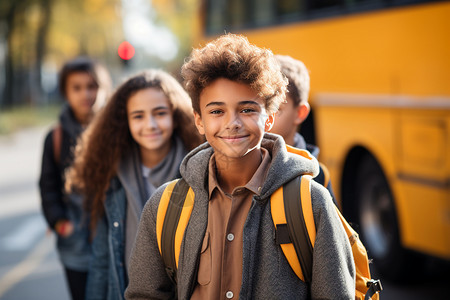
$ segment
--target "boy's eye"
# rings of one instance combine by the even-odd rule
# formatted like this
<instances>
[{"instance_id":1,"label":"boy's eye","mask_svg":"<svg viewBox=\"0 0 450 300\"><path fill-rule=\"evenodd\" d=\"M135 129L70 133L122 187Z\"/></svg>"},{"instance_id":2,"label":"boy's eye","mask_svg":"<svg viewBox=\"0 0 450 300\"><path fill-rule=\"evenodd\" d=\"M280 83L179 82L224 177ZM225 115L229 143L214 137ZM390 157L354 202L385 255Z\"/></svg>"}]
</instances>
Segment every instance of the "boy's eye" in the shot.
<instances>
[{"instance_id":1,"label":"boy's eye","mask_svg":"<svg viewBox=\"0 0 450 300\"><path fill-rule=\"evenodd\" d=\"M92 83L93 84L89 84L88 87L89 90L93 90L98 89L98 86L96 84Z\"/></svg>"},{"instance_id":2,"label":"boy's eye","mask_svg":"<svg viewBox=\"0 0 450 300\"><path fill-rule=\"evenodd\" d=\"M211 113L209 114L219 114L223 112L220 110L213 110L209 112Z\"/></svg>"},{"instance_id":3,"label":"boy's eye","mask_svg":"<svg viewBox=\"0 0 450 300\"><path fill-rule=\"evenodd\" d=\"M240 111L243 113L249 113L256 112L256 110L252 108L245 108Z\"/></svg>"},{"instance_id":4,"label":"boy's eye","mask_svg":"<svg viewBox=\"0 0 450 300\"><path fill-rule=\"evenodd\" d=\"M74 85L70 88L74 91L80 91L81 90L81 86L77 85Z\"/></svg>"}]
</instances>

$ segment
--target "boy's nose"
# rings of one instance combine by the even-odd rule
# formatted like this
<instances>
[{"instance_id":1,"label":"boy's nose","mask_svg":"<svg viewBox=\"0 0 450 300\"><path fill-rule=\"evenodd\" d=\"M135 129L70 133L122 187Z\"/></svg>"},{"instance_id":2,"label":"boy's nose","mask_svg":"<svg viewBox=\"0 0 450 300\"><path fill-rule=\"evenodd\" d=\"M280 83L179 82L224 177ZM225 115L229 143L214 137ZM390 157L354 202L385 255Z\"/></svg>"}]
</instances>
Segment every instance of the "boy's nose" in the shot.
<instances>
[{"instance_id":1,"label":"boy's nose","mask_svg":"<svg viewBox=\"0 0 450 300\"><path fill-rule=\"evenodd\" d=\"M86 99L90 99L94 98L95 100L96 96L96 92L95 92L88 88L87 87L84 91L84 96Z\"/></svg>"},{"instance_id":2,"label":"boy's nose","mask_svg":"<svg viewBox=\"0 0 450 300\"><path fill-rule=\"evenodd\" d=\"M239 117L238 115L235 115L231 116L231 117L227 127L229 129L234 130L238 129L242 127L242 121Z\"/></svg>"}]
</instances>

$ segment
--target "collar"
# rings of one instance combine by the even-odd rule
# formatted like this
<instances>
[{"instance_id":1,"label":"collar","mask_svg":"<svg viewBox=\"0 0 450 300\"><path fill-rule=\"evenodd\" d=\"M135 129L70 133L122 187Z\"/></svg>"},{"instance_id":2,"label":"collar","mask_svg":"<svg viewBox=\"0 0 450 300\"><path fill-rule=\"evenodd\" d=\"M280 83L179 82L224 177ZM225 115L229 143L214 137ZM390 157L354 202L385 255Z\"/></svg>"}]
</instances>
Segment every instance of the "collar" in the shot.
<instances>
[{"instance_id":1,"label":"collar","mask_svg":"<svg viewBox=\"0 0 450 300\"><path fill-rule=\"evenodd\" d=\"M261 148L262 160L260 164L250 180L245 186L241 187L237 187L233 189L232 195L241 191L245 189L249 191L258 196L260 195L266 176L268 172L271 159L269 152L265 148ZM209 198L210 200L213 192L216 188L222 191L218 182L216 174L216 168L215 155L213 154L209 161L208 184Z\"/></svg>"}]
</instances>

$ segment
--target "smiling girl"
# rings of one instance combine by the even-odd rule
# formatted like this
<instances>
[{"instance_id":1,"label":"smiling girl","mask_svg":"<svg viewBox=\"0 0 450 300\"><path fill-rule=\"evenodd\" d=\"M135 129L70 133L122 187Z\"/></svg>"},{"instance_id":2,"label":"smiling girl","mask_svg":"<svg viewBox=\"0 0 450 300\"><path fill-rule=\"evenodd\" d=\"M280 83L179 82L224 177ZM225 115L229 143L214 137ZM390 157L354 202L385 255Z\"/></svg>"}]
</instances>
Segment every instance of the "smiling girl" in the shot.
<instances>
[{"instance_id":1,"label":"smiling girl","mask_svg":"<svg viewBox=\"0 0 450 300\"><path fill-rule=\"evenodd\" d=\"M159 70L148 70L129 79L117 89L101 114L94 120L92 125L83 136L81 145L77 150L77 157L69 175L71 185L75 185L85 196L85 203L90 216L91 228L94 232L93 243L93 255L89 272L86 294L86 299L122 299L128 282L127 270L128 262L135 237L141 212L146 201L160 185L179 176L179 166L186 153L202 142L202 137L196 133L190 99L179 83L166 72Z\"/></svg>"}]
</instances>

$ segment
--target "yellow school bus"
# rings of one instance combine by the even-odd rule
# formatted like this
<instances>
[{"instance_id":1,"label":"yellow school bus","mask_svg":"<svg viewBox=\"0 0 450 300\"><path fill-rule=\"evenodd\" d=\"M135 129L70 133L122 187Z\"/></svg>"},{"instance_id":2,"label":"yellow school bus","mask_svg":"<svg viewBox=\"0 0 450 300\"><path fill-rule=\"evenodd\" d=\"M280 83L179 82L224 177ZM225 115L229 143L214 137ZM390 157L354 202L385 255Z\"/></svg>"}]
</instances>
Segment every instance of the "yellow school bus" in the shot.
<instances>
[{"instance_id":1,"label":"yellow school bus","mask_svg":"<svg viewBox=\"0 0 450 300\"><path fill-rule=\"evenodd\" d=\"M225 32L242 33L254 44L271 49L274 53L288 55L303 61L310 71L311 81L310 101L312 110L309 120L301 129L307 140L320 146L320 160L328 166L337 198L346 217L355 224L378 270L397 279L412 267L418 270L420 253L450 261L450 5L449 1L367 0L207 0L202 2L200 16L201 40L205 41Z\"/></svg>"}]
</instances>

